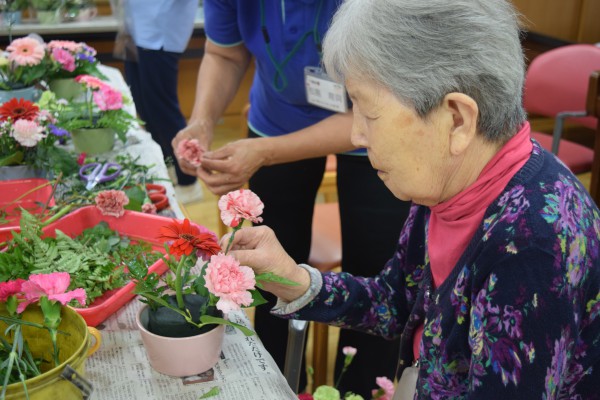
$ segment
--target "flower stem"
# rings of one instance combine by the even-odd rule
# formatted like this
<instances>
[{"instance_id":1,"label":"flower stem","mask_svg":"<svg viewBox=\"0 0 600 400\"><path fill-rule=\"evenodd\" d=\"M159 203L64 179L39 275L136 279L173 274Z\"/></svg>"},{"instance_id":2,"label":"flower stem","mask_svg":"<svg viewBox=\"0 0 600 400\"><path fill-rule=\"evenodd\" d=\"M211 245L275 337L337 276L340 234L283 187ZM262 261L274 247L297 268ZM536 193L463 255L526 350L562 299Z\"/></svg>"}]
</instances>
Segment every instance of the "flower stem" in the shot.
<instances>
[{"instance_id":1,"label":"flower stem","mask_svg":"<svg viewBox=\"0 0 600 400\"><path fill-rule=\"evenodd\" d=\"M60 218L66 214L73 208L73 204L69 204L64 207L58 212L48 219L43 222L41 226L46 226Z\"/></svg>"},{"instance_id":2,"label":"flower stem","mask_svg":"<svg viewBox=\"0 0 600 400\"><path fill-rule=\"evenodd\" d=\"M225 252L225 254L227 254L230 248L234 238L236 232L241 228L242 224L243 223L241 223L234 227L228 242Z\"/></svg>"},{"instance_id":3,"label":"flower stem","mask_svg":"<svg viewBox=\"0 0 600 400\"><path fill-rule=\"evenodd\" d=\"M56 367L60 364L58 356L57 337L57 330L53 328L49 328L49 331L52 342L53 348L53 356L54 362Z\"/></svg>"},{"instance_id":4,"label":"flower stem","mask_svg":"<svg viewBox=\"0 0 600 400\"><path fill-rule=\"evenodd\" d=\"M184 310L185 306L183 299L182 274L183 266L187 257L186 255L182 255L177 266L176 272L175 283L176 298L179 309Z\"/></svg>"}]
</instances>

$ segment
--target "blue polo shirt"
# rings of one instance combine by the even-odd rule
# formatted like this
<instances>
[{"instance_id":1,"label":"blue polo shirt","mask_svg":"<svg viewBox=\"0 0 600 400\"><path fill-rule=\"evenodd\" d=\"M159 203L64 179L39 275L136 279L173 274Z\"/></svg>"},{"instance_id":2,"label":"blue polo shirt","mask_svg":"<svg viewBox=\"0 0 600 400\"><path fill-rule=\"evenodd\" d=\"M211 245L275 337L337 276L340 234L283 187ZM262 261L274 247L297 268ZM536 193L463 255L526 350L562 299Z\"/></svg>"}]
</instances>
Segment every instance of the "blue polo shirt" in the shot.
<instances>
[{"instance_id":1,"label":"blue polo shirt","mask_svg":"<svg viewBox=\"0 0 600 400\"><path fill-rule=\"evenodd\" d=\"M243 43L254 56L256 68L250 95L251 107L248 119L250 127L259 134L265 136L276 136L286 134L313 125L334 113L308 104L306 100L304 77L304 66L319 66L321 62L318 48L313 35L309 34L282 68L283 72L287 79L287 86L282 90L277 90L275 86L282 84L281 80L274 82L276 67L269 57L261 26L261 13L260 0L205 0L204 4L206 36L209 40L219 46L235 46ZM282 64L305 34L312 31L316 21L318 37L321 41L341 0L262 0L264 5L264 23L270 38L270 45L273 58L277 63ZM319 4L322 10L317 16Z\"/></svg>"}]
</instances>

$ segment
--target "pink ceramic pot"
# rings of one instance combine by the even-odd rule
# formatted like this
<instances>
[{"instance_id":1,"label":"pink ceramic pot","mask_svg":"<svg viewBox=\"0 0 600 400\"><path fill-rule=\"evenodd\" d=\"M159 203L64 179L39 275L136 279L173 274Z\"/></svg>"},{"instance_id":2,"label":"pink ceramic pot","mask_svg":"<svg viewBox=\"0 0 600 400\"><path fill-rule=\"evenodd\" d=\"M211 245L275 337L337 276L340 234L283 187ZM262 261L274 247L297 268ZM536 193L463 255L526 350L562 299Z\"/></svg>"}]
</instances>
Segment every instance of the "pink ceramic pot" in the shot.
<instances>
[{"instance_id":1,"label":"pink ceramic pot","mask_svg":"<svg viewBox=\"0 0 600 400\"><path fill-rule=\"evenodd\" d=\"M174 338L156 335L146 329L148 321L148 306L144 306L138 314L136 320L151 366L157 371L164 374L177 377L196 375L206 371L213 367L219 361L224 334L224 325L218 325L210 331L196 336L181 338Z\"/></svg>"}]
</instances>

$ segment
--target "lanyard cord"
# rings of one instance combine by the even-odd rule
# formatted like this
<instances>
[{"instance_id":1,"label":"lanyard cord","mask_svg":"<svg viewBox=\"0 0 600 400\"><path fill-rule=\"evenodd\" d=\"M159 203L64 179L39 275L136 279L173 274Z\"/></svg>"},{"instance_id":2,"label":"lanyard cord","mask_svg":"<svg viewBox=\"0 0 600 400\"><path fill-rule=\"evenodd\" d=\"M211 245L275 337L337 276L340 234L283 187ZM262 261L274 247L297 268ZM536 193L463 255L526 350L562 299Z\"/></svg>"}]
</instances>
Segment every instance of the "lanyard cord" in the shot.
<instances>
[{"instance_id":1,"label":"lanyard cord","mask_svg":"<svg viewBox=\"0 0 600 400\"><path fill-rule=\"evenodd\" d=\"M317 29L323 4L323 0L319 0L319 3L312 30L305 33L303 35L296 43L290 52L286 56L281 63L277 62L272 52L270 44L270 39L265 22L264 0L260 0L261 25L261 29L265 43L268 56L276 71L272 84L273 88L278 92L282 92L288 86L288 81L284 71L283 70L292 57L296 54L307 38L312 34L314 43L315 43L320 58L321 56L322 47L321 44L321 40Z\"/></svg>"}]
</instances>

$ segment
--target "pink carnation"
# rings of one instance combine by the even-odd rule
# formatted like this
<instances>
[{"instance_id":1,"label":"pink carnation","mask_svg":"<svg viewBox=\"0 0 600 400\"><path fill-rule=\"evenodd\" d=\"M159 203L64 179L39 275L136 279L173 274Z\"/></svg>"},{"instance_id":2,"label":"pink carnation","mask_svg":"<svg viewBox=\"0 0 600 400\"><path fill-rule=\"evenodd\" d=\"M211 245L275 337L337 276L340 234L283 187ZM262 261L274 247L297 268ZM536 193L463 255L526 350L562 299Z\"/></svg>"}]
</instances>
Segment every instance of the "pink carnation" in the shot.
<instances>
[{"instance_id":1,"label":"pink carnation","mask_svg":"<svg viewBox=\"0 0 600 400\"><path fill-rule=\"evenodd\" d=\"M11 296L21 293L22 289L22 284L26 281L22 279L17 279L12 281L4 282L0 282L0 302L4 302Z\"/></svg>"},{"instance_id":2,"label":"pink carnation","mask_svg":"<svg viewBox=\"0 0 600 400\"><path fill-rule=\"evenodd\" d=\"M201 147L199 141L196 139L184 139L178 143L177 147L176 152L177 157L181 158L187 161L194 166L197 167L201 165L200 159L204 151Z\"/></svg>"},{"instance_id":3,"label":"pink carnation","mask_svg":"<svg viewBox=\"0 0 600 400\"><path fill-rule=\"evenodd\" d=\"M29 37L23 37L25 38L15 39L6 49L7 53L9 51L8 60L13 62L19 66L23 66L27 65L31 66L38 65L45 55L44 47L41 43L34 39Z\"/></svg>"},{"instance_id":4,"label":"pink carnation","mask_svg":"<svg viewBox=\"0 0 600 400\"><path fill-rule=\"evenodd\" d=\"M52 41L51 41L47 44L48 48L53 49L62 49L67 50L72 53L76 53L80 51L83 48L81 43L77 43L73 41L58 40L54 40Z\"/></svg>"},{"instance_id":5,"label":"pink carnation","mask_svg":"<svg viewBox=\"0 0 600 400\"><path fill-rule=\"evenodd\" d=\"M395 388L393 382L386 377L377 377L376 382L380 389L373 389L372 392L373 399L382 400L392 400L394 395Z\"/></svg>"},{"instance_id":6,"label":"pink carnation","mask_svg":"<svg viewBox=\"0 0 600 400\"><path fill-rule=\"evenodd\" d=\"M43 127L39 126L35 121L31 121L23 119L19 119L14 123L12 131L12 135L18 143L19 142L22 146L29 147L34 147L41 140L46 136L43 133Z\"/></svg>"},{"instance_id":7,"label":"pink carnation","mask_svg":"<svg viewBox=\"0 0 600 400\"><path fill-rule=\"evenodd\" d=\"M129 200L125 192L118 190L106 190L101 192L96 196L95 201L97 207L103 215L118 217L124 216L125 211L124 206L128 204Z\"/></svg>"},{"instance_id":8,"label":"pink carnation","mask_svg":"<svg viewBox=\"0 0 600 400\"><path fill-rule=\"evenodd\" d=\"M157 208L155 204L151 203L146 203L142 205L142 211L143 213L152 214L157 214Z\"/></svg>"},{"instance_id":9,"label":"pink carnation","mask_svg":"<svg viewBox=\"0 0 600 400\"><path fill-rule=\"evenodd\" d=\"M53 48L52 51L52 56L57 62L61 64L62 68L67 71L72 72L74 71L76 67L75 63L75 59L72 54L68 51L61 48Z\"/></svg>"},{"instance_id":10,"label":"pink carnation","mask_svg":"<svg viewBox=\"0 0 600 400\"><path fill-rule=\"evenodd\" d=\"M225 314L231 311L240 309L241 306L248 306L253 303L252 296L249 290L253 290L256 284L254 271L250 267L244 266L240 266L239 262L232 256L220 253L212 256L206 270L205 280L208 291L214 295L219 297L216 307Z\"/></svg>"},{"instance_id":11,"label":"pink carnation","mask_svg":"<svg viewBox=\"0 0 600 400\"><path fill-rule=\"evenodd\" d=\"M88 88L93 89L100 89L105 86L107 86L107 84L101 80L93 76L89 75L80 75L74 78L76 82L85 84Z\"/></svg>"},{"instance_id":12,"label":"pink carnation","mask_svg":"<svg viewBox=\"0 0 600 400\"><path fill-rule=\"evenodd\" d=\"M104 111L111 110L118 110L122 108L123 104L123 98L121 92L112 88L107 85L105 85L100 88L100 90L93 93L93 97L94 101L100 110Z\"/></svg>"},{"instance_id":13,"label":"pink carnation","mask_svg":"<svg viewBox=\"0 0 600 400\"><path fill-rule=\"evenodd\" d=\"M225 225L232 227L236 227L244 220L248 220L254 223L258 223L262 222L262 218L260 216L263 211L264 205L258 196L250 190L241 189L239 190L230 192L220 198L218 202L218 207L221 212L221 218Z\"/></svg>"},{"instance_id":14,"label":"pink carnation","mask_svg":"<svg viewBox=\"0 0 600 400\"><path fill-rule=\"evenodd\" d=\"M73 300L78 301L81 305L85 305L86 299L86 294L85 290L80 288L72 291L66 292L70 283L70 276L68 272L57 272L49 274L33 274L28 278L30 279L22 284L22 289L25 295L25 301L19 304L17 310L18 314L24 311L28 304L38 301L40 297L45 296L50 300L57 301L64 305Z\"/></svg>"},{"instance_id":15,"label":"pink carnation","mask_svg":"<svg viewBox=\"0 0 600 400\"><path fill-rule=\"evenodd\" d=\"M342 348L342 353L347 356L355 356L357 352L357 349L351 346L346 346Z\"/></svg>"}]
</instances>

